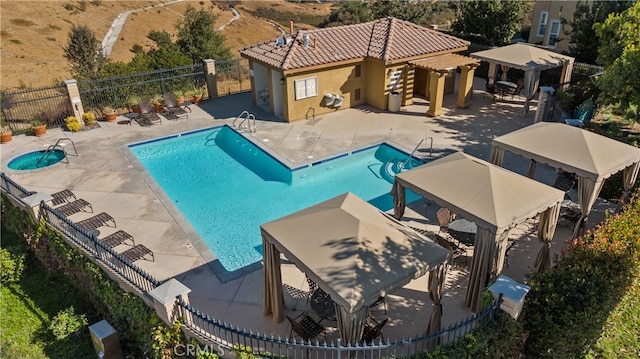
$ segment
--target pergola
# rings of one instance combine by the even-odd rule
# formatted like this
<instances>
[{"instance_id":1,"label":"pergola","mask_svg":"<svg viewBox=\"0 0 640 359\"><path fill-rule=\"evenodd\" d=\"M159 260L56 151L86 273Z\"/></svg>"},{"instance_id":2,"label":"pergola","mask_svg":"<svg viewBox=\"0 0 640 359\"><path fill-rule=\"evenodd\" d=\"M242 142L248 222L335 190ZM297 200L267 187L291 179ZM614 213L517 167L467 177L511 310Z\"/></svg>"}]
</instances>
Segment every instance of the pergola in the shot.
<instances>
[{"instance_id":1,"label":"pergola","mask_svg":"<svg viewBox=\"0 0 640 359\"><path fill-rule=\"evenodd\" d=\"M554 234L560 207L564 192L499 167L461 152L457 152L426 164L396 175L392 192L394 197L394 213L396 218L402 218L405 208L405 189L407 188L467 219L476 223L478 228L475 240L474 251L465 303L475 312L479 310L482 293L492 275L497 276L502 270L508 237L511 229L528 219L541 213L538 229L538 237L544 244L535 262L544 260L548 255L548 245Z\"/></svg>"},{"instance_id":2,"label":"pergola","mask_svg":"<svg viewBox=\"0 0 640 359\"><path fill-rule=\"evenodd\" d=\"M620 201L626 199L637 178L640 165L640 149L577 127L559 123L540 122L493 139L492 143L491 162L500 166L505 152L510 152L531 160L528 176L533 177L536 162L544 163L557 169L576 174L578 178L578 200L581 211L581 216L574 229L573 236L577 236L584 224L602 188L605 179L622 170L625 193Z\"/></svg>"},{"instance_id":3,"label":"pergola","mask_svg":"<svg viewBox=\"0 0 640 359\"><path fill-rule=\"evenodd\" d=\"M566 83L570 82L574 60L574 58L549 51L531 44L518 43L507 46L480 51L470 54L472 56L489 63L488 81L491 85L495 80L496 72L496 65L503 66L502 80L506 80L508 68L515 68L525 71L524 85L524 89L526 99L524 110L525 116L529 108L529 103L537 90L541 71L562 66L562 72L559 83Z\"/></svg>"},{"instance_id":4,"label":"pergola","mask_svg":"<svg viewBox=\"0 0 640 359\"><path fill-rule=\"evenodd\" d=\"M434 302L434 308L439 308L440 299L439 294L443 287L445 265L449 252L438 244L402 224L352 193L346 193L261 226L264 262L264 315L273 315L274 322L281 322L284 318L283 293L280 263L281 253L314 281L336 302L336 315L342 342L356 344L361 339L368 312L369 306L379 298L419 277L432 272L428 277L430 296ZM435 325L428 326L428 330L439 331L441 310L432 310L430 321L436 320Z\"/></svg>"}]
</instances>

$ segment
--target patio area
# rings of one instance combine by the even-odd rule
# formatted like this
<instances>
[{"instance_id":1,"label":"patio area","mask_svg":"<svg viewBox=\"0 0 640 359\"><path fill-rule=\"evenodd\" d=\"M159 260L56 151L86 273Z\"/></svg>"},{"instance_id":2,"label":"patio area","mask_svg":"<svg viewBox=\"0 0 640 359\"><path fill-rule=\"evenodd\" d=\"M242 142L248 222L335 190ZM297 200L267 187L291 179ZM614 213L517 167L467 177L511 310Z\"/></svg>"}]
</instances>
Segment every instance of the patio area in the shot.
<instances>
[{"instance_id":1,"label":"patio area","mask_svg":"<svg viewBox=\"0 0 640 359\"><path fill-rule=\"evenodd\" d=\"M192 305L208 315L242 328L285 338L291 330L288 322L275 323L262 313L264 278L262 269L242 273L238 276L218 277L209 264L215 257L168 198L127 148L128 144L197 129L232 123L242 111L247 110L257 116L256 132L243 134L289 166L296 166L382 142L387 142L409 153L423 138L433 138L432 154L437 157L457 150L489 161L492 139L531 124L535 115L533 107L526 117L522 116L523 97L495 100L484 92L484 79L476 78L471 106L466 109L455 109L456 95L445 96L443 116L427 117L428 101L420 98L395 113L380 111L368 106L344 110L289 124L278 121L258 106L252 105L248 93L204 101L200 106L193 106L189 119L167 120L147 128L132 124L100 122L101 128L73 133L51 128L45 137L14 136L12 143L2 145L2 171L28 190L53 193L67 188L93 205L95 213L76 213L69 217L76 222L101 212L109 213L118 223L117 229L102 227L101 238L121 228L134 236L136 243L143 244L154 252L155 262L140 260L136 264L159 280L175 278L191 289L189 298ZM427 293L427 281L420 277L386 297L386 314L379 311L374 316L390 318L383 330L385 338L393 339L423 334L426 330L431 304ZM536 236L536 221L530 220L512 230L509 238L515 240L502 273L519 281L524 281L541 245ZM80 156L69 158L69 162L33 171L16 171L6 168L10 159L26 152L44 149L64 136L72 139ZM449 268L442 299L443 310L442 325L447 326L472 315L464 303L468 279L468 266L461 265ZM282 269L286 313L294 316L305 310L317 319L306 299L308 287L304 274L292 264L284 262ZM402 220L407 225L436 233L439 229L436 213L440 206L423 199L409 204ZM551 245L551 254L559 254L572 233L572 227L560 222ZM615 208L615 203L597 200L586 228L592 228L604 218L605 210ZM528 161L506 153L502 166L521 174L527 173ZM536 180L551 185L556 177L555 169L539 164L535 176ZM333 322L324 320L322 324L329 327L328 340L338 337ZM428 156L428 148L423 148L419 156ZM568 194L576 202L575 189Z\"/></svg>"}]
</instances>

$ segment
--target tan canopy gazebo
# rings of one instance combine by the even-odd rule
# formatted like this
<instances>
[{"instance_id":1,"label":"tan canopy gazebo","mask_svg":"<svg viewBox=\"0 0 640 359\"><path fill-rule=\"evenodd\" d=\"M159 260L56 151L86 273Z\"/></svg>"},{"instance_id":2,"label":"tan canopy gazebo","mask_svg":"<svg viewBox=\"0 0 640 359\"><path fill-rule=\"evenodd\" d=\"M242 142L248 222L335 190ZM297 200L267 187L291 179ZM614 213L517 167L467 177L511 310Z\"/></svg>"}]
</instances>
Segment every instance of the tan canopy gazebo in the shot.
<instances>
[{"instance_id":1,"label":"tan canopy gazebo","mask_svg":"<svg viewBox=\"0 0 640 359\"><path fill-rule=\"evenodd\" d=\"M506 75L509 68L515 68L525 71L524 86L525 100L524 114L527 114L529 107L529 103L537 90L541 71L562 66L562 73L558 83L570 83L574 58L549 51L531 44L519 43L496 48L475 52L470 55L489 63L488 82L491 83L495 82L496 64L503 67L503 80L506 80Z\"/></svg>"},{"instance_id":2,"label":"tan canopy gazebo","mask_svg":"<svg viewBox=\"0 0 640 359\"><path fill-rule=\"evenodd\" d=\"M280 265L280 252L318 284L337 304L336 312L341 339L344 344L358 342L362 336L369 306L379 298L421 276L444 266L450 252L434 242L400 223L352 193L346 193L261 226L264 262L264 315L273 314L273 320L278 323L284 319L283 295ZM442 287L444 276L437 272L427 280L438 279Z\"/></svg>"},{"instance_id":3,"label":"tan canopy gazebo","mask_svg":"<svg viewBox=\"0 0 640 359\"><path fill-rule=\"evenodd\" d=\"M576 174L578 178L578 200L581 210L581 217L575 227L573 235L577 236L584 224L599 194L605 179L622 170L625 193L621 200L626 199L637 178L640 165L640 149L586 130L560 123L539 122L508 134L493 139L492 143L491 162L500 166L505 152L510 152L531 160L528 177L533 177L536 162L544 163L557 169Z\"/></svg>"},{"instance_id":4,"label":"tan canopy gazebo","mask_svg":"<svg viewBox=\"0 0 640 359\"><path fill-rule=\"evenodd\" d=\"M542 212L538 227L539 234L547 244L552 238L556 227L559 209L564 193L556 189L499 167L461 152L457 152L426 164L396 175L392 192L394 197L394 211L396 218L401 218L405 208L405 189L407 188L467 219L476 223L478 228L475 239L474 252L465 302L475 313L479 309L482 293L490 278L490 274L497 275L502 271L508 236L512 228ZM547 246L543 246L540 256L548 255Z\"/></svg>"}]
</instances>

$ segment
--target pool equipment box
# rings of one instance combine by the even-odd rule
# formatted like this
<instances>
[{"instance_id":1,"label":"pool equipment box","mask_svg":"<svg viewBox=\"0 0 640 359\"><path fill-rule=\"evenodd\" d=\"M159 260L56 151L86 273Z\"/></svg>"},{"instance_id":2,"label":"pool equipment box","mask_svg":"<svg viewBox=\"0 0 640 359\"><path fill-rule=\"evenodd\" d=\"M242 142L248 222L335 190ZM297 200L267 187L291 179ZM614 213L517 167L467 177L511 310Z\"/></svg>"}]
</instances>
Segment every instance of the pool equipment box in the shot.
<instances>
[{"instance_id":1,"label":"pool equipment box","mask_svg":"<svg viewBox=\"0 0 640 359\"><path fill-rule=\"evenodd\" d=\"M501 293L503 295L503 301L501 305L501 309L510 314L515 319L517 319L522 309L525 297L530 289L530 287L524 284L520 283L505 275L501 275L495 280L497 281L488 288L496 300Z\"/></svg>"},{"instance_id":2,"label":"pool equipment box","mask_svg":"<svg viewBox=\"0 0 640 359\"><path fill-rule=\"evenodd\" d=\"M103 359L124 359L123 353L122 353L117 331L105 320L100 321L88 327L89 329L94 348L99 357Z\"/></svg>"}]
</instances>

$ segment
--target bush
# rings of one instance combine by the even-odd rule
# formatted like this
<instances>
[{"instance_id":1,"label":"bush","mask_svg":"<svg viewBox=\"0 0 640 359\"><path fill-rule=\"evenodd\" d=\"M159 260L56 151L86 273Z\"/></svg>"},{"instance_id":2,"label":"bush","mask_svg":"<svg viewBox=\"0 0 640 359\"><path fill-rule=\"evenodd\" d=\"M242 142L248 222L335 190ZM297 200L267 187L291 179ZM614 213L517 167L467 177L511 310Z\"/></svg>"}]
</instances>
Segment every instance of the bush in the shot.
<instances>
[{"instance_id":1,"label":"bush","mask_svg":"<svg viewBox=\"0 0 640 359\"><path fill-rule=\"evenodd\" d=\"M72 132L76 132L82 129L82 127L77 117L73 116L70 116L65 119L65 124L68 130Z\"/></svg>"},{"instance_id":2,"label":"bush","mask_svg":"<svg viewBox=\"0 0 640 359\"><path fill-rule=\"evenodd\" d=\"M76 315L73 307L68 307L57 314L50 323L49 328L57 340L64 339L73 334L77 334L81 330L88 325L87 319L84 314Z\"/></svg>"},{"instance_id":3,"label":"bush","mask_svg":"<svg viewBox=\"0 0 640 359\"><path fill-rule=\"evenodd\" d=\"M93 113L89 112L87 112L83 114L82 119L85 125L91 125L96 122L96 117Z\"/></svg>"},{"instance_id":4,"label":"bush","mask_svg":"<svg viewBox=\"0 0 640 359\"><path fill-rule=\"evenodd\" d=\"M20 277L25 267L25 254L14 254L9 250L5 248L0 248L0 277L3 285L16 282L20 280Z\"/></svg>"}]
</instances>

